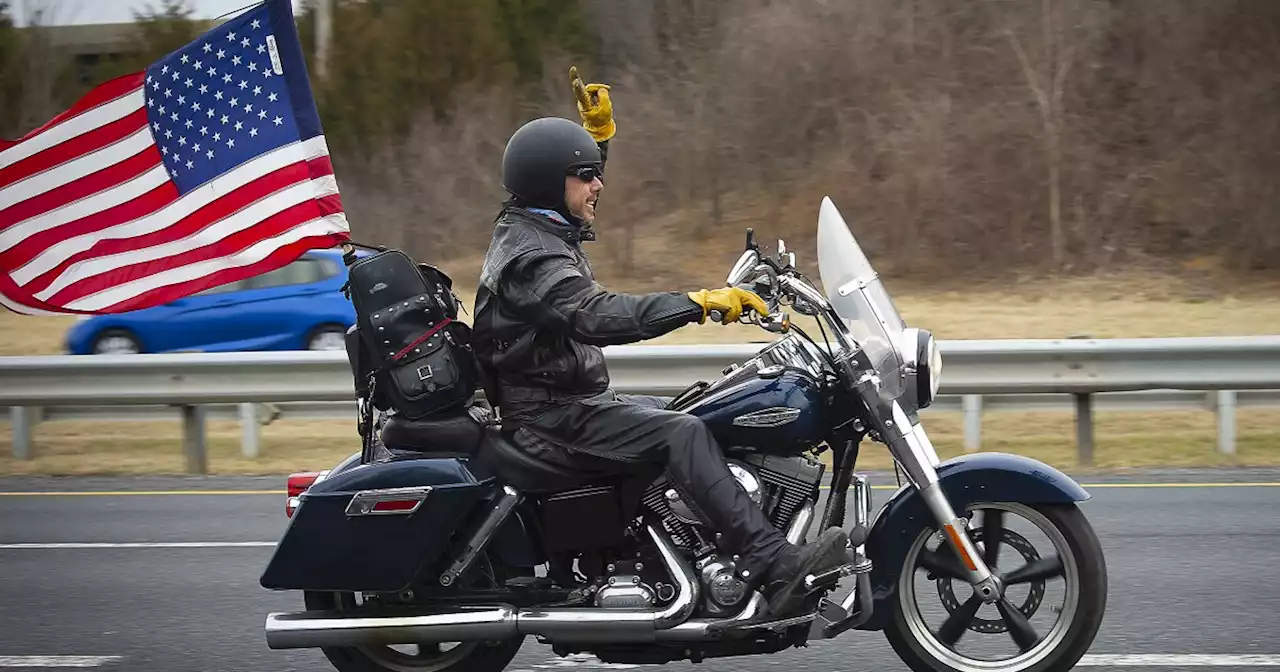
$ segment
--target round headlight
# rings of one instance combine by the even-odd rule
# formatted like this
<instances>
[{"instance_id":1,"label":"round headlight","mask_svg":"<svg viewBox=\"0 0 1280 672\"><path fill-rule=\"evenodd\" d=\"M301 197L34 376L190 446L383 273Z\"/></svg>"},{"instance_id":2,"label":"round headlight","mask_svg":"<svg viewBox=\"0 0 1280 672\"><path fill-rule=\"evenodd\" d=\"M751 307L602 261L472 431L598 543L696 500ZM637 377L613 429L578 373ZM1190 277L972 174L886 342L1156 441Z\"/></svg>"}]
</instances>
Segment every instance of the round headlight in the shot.
<instances>
[{"instance_id":1,"label":"round headlight","mask_svg":"<svg viewBox=\"0 0 1280 672\"><path fill-rule=\"evenodd\" d=\"M903 354L907 369L914 372L912 384L916 396L914 400L918 409L928 408L935 399L940 385L940 377L942 365L941 355L932 334L927 330L911 328L904 332Z\"/></svg>"},{"instance_id":2,"label":"round headlight","mask_svg":"<svg viewBox=\"0 0 1280 672\"><path fill-rule=\"evenodd\" d=\"M928 347L929 351L928 363L929 375L929 385L931 401L936 399L940 385L941 375L943 368L943 361L940 349L938 348L936 340L930 334Z\"/></svg>"}]
</instances>

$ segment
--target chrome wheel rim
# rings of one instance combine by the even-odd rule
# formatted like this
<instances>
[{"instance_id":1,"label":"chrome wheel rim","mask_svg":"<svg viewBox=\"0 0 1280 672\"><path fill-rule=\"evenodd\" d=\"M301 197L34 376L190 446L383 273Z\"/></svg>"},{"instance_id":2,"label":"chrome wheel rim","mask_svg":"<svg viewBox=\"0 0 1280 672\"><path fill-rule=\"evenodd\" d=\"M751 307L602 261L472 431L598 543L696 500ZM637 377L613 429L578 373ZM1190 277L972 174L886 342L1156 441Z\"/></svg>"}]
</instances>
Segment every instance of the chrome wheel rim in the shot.
<instances>
[{"instance_id":1,"label":"chrome wheel rim","mask_svg":"<svg viewBox=\"0 0 1280 672\"><path fill-rule=\"evenodd\" d=\"M131 338L127 336L118 335L116 336L108 336L97 341L94 348L95 354L138 354L140 349L135 341Z\"/></svg>"},{"instance_id":2,"label":"chrome wheel rim","mask_svg":"<svg viewBox=\"0 0 1280 672\"><path fill-rule=\"evenodd\" d=\"M362 653L378 664L396 672L438 672L456 665L468 658L481 646L499 646L499 641L468 641L378 646L355 647ZM481 557L463 578L463 586L478 583L485 587L493 587L500 584L494 577L494 570L487 557ZM341 593L336 596L339 609L358 610L355 593Z\"/></svg>"},{"instance_id":3,"label":"chrome wheel rim","mask_svg":"<svg viewBox=\"0 0 1280 672\"><path fill-rule=\"evenodd\" d=\"M327 331L314 335L310 341L308 348L311 350L340 350L345 349L345 334L335 331Z\"/></svg>"},{"instance_id":4,"label":"chrome wheel rim","mask_svg":"<svg viewBox=\"0 0 1280 672\"><path fill-rule=\"evenodd\" d=\"M970 507L970 528L977 546L986 554L986 540L982 539L988 511L996 511L994 519L1004 521L1012 514L1031 524L1049 543L1035 546L1040 558L1008 571L997 563L996 574L1018 581L1008 586L1007 604L997 607L983 604L966 620L960 612L965 606L944 608L950 615L938 626L932 626L921 609L921 601L929 599L940 604L940 590L922 590L917 586L922 574L933 576L939 565L929 546L931 541L941 542L938 532L931 530L922 533L909 550L899 581L899 604L909 633L929 657L961 672L1016 672L1030 668L1050 656L1065 640L1080 606L1080 571L1071 548L1062 532L1042 514L1028 506L1016 503L1001 502L976 504ZM1025 583L1033 594L1038 583L1041 597L1047 582L1055 583L1055 593L1061 593L1061 606L1047 610L1058 614L1050 628L1038 627L1030 623L1032 617L1046 612L1039 598L1023 600L1012 593ZM1000 644L993 639L1000 636L1016 653L1007 657L977 657L959 651L966 638L984 637L983 646ZM1010 627L1009 616L1019 623L1026 623L1038 638L1033 646L1014 642L1014 631L1026 637L1026 628ZM997 558L1012 559L1012 554L998 555L1011 544L1001 543L995 551ZM971 628L975 621L985 625L986 635ZM998 538L1005 539L1008 526L1001 521ZM1029 617L1020 609L1034 603ZM1005 629L989 625L1000 620ZM1008 609L1016 609L1023 615L1008 613ZM958 632L951 645L945 642ZM987 618L975 618L986 610ZM1041 577L1023 582L1022 577ZM1010 538L1023 539L1021 535L1014 533ZM1055 570L1054 557L1059 561Z\"/></svg>"},{"instance_id":5,"label":"chrome wheel rim","mask_svg":"<svg viewBox=\"0 0 1280 672\"><path fill-rule=\"evenodd\" d=\"M377 646L361 646L355 648L380 666L396 672L438 672L457 664L473 652L481 642L465 642L435 643ZM354 611L360 608L359 596L349 593L338 593L335 600L340 611Z\"/></svg>"},{"instance_id":6,"label":"chrome wheel rim","mask_svg":"<svg viewBox=\"0 0 1280 672\"><path fill-rule=\"evenodd\" d=\"M380 665L396 672L437 672L448 668L460 662L478 646L477 642L459 643L452 648L441 651L445 644L374 647L361 647L360 650ZM404 649L413 649L413 654Z\"/></svg>"}]
</instances>

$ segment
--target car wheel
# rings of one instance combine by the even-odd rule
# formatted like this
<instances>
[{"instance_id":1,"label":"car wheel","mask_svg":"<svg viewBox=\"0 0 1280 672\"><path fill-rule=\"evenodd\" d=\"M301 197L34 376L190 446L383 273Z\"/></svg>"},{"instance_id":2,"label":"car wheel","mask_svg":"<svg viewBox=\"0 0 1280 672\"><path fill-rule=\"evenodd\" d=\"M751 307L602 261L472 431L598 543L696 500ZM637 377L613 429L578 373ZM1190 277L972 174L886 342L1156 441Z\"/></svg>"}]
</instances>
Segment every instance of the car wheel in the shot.
<instances>
[{"instance_id":1,"label":"car wheel","mask_svg":"<svg viewBox=\"0 0 1280 672\"><path fill-rule=\"evenodd\" d=\"M345 330L335 325L327 325L315 329L308 338L307 345L307 350L345 350Z\"/></svg>"},{"instance_id":2,"label":"car wheel","mask_svg":"<svg viewBox=\"0 0 1280 672\"><path fill-rule=\"evenodd\" d=\"M127 331L119 329L110 329L104 331L96 337L92 345L92 354L138 354L142 352L142 345L133 334Z\"/></svg>"}]
</instances>

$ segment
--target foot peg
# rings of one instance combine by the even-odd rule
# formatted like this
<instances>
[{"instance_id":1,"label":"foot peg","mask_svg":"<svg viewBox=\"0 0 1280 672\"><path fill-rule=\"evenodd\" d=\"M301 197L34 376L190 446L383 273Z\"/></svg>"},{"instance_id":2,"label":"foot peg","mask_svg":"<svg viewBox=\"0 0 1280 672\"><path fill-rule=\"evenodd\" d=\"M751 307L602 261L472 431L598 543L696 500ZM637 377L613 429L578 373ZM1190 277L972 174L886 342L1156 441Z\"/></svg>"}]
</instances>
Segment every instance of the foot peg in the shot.
<instances>
[{"instance_id":1,"label":"foot peg","mask_svg":"<svg viewBox=\"0 0 1280 672\"><path fill-rule=\"evenodd\" d=\"M868 560L867 571L856 572L856 583L854 589L842 604L838 605L823 598L819 614L819 622L824 623L822 630L822 637L830 639L850 629L860 626L869 620L874 606L869 574L870 564ZM852 603L856 600L856 606Z\"/></svg>"},{"instance_id":2,"label":"foot peg","mask_svg":"<svg viewBox=\"0 0 1280 672\"><path fill-rule=\"evenodd\" d=\"M804 577L804 587L807 593L812 593L820 591L833 589L837 585L841 578L851 575L855 573L855 565L851 563L839 566L818 574L809 574Z\"/></svg>"}]
</instances>

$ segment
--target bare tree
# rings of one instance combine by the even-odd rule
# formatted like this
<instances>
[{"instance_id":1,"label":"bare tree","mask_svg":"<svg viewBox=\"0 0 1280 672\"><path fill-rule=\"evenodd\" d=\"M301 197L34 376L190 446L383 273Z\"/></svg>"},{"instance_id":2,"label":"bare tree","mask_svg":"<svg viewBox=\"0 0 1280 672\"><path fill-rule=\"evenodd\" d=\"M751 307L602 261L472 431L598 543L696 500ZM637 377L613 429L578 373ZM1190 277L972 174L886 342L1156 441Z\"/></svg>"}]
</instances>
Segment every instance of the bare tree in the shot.
<instances>
[{"instance_id":1,"label":"bare tree","mask_svg":"<svg viewBox=\"0 0 1280 672\"><path fill-rule=\"evenodd\" d=\"M1064 27L1061 12L1055 0L1041 0L1039 14L1041 48L1039 62L1033 63L1023 42L1013 29L1005 28L1004 34L1015 54L1040 115L1048 185L1048 217L1053 265L1060 268L1066 264L1067 247L1062 219L1062 152L1061 145L1065 124L1063 97L1067 79L1081 46L1072 33L1070 26Z\"/></svg>"}]
</instances>

